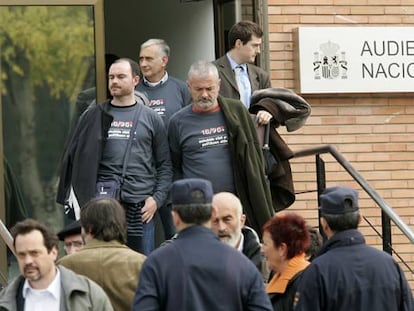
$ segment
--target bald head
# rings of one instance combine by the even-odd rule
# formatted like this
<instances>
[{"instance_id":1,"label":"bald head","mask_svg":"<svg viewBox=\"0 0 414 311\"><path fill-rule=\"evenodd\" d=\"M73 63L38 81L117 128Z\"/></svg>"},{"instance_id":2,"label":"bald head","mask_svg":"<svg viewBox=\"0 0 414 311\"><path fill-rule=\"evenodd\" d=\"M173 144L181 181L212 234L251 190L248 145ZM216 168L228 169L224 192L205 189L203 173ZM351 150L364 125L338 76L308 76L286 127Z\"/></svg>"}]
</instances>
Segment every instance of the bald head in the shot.
<instances>
[{"instance_id":1,"label":"bald head","mask_svg":"<svg viewBox=\"0 0 414 311\"><path fill-rule=\"evenodd\" d=\"M214 194L212 203L217 209L228 208L236 211L238 218L242 215L243 211L242 210L242 206L240 201L239 198L232 193L228 192L221 192L221 193Z\"/></svg>"},{"instance_id":2,"label":"bald head","mask_svg":"<svg viewBox=\"0 0 414 311\"><path fill-rule=\"evenodd\" d=\"M223 192L213 195L212 205L217 209L217 217L213 219L212 226L212 230L216 232L221 240L226 243L232 246L237 248L239 244L241 236L241 230L244 225L245 221L245 215L243 214L242 207L240 200L234 194L227 192Z\"/></svg>"}]
</instances>

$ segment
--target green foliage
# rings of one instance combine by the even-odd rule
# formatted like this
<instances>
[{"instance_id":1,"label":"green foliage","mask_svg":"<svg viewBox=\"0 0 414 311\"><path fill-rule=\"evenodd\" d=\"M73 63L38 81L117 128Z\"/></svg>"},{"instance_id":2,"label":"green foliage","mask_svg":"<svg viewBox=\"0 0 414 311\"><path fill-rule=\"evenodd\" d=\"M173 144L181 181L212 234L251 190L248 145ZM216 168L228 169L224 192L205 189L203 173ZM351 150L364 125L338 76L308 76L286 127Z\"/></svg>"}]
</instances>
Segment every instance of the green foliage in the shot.
<instances>
[{"instance_id":1,"label":"green foliage","mask_svg":"<svg viewBox=\"0 0 414 311\"><path fill-rule=\"evenodd\" d=\"M29 75L32 90L35 86L47 85L53 97L58 98L63 94L68 98L73 99L79 92L88 70L91 60L94 56L94 28L91 7L83 6L0 6L0 54L2 62L15 73L22 76ZM0 82L0 91L5 95L4 81L8 78L7 72L1 71ZM29 72L24 72L19 64L24 56L30 64Z\"/></svg>"}]
</instances>

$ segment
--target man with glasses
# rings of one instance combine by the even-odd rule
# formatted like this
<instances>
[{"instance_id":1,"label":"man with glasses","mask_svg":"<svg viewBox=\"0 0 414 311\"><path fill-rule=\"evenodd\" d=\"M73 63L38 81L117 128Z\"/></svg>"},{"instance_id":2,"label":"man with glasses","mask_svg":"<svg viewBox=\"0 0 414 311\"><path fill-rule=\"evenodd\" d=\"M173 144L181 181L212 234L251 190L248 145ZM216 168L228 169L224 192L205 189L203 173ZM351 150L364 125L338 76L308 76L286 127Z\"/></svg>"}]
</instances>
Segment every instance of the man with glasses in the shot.
<instances>
[{"instance_id":1,"label":"man with glasses","mask_svg":"<svg viewBox=\"0 0 414 311\"><path fill-rule=\"evenodd\" d=\"M84 244L84 240L81 234L81 226L79 220L73 222L69 224L65 227L59 232L58 231L57 235L60 241L63 241L65 253L69 255L76 252L83 248Z\"/></svg>"}]
</instances>

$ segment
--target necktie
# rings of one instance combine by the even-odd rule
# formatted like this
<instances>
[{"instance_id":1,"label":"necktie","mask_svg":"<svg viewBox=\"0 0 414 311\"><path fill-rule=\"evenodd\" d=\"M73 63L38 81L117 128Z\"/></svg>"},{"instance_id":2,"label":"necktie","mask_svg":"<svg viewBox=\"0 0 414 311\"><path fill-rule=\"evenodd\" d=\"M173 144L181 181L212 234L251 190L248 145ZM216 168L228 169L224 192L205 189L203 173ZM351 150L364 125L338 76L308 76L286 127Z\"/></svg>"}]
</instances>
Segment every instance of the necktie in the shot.
<instances>
[{"instance_id":1,"label":"necktie","mask_svg":"<svg viewBox=\"0 0 414 311\"><path fill-rule=\"evenodd\" d=\"M237 84L240 96L240 99L247 108L250 108L251 87L248 74L246 70L241 66L240 65L235 67L234 72L235 70L235 77Z\"/></svg>"}]
</instances>

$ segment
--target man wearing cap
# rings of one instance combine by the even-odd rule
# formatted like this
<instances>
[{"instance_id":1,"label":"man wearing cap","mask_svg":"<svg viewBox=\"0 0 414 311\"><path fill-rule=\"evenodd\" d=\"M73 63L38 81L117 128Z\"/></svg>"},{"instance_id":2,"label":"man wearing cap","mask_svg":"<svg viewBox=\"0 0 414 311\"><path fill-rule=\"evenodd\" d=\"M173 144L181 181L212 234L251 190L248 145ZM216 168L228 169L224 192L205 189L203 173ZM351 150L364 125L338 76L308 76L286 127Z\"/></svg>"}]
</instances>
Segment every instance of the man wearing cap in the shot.
<instances>
[{"instance_id":1,"label":"man wearing cap","mask_svg":"<svg viewBox=\"0 0 414 311\"><path fill-rule=\"evenodd\" d=\"M60 231L57 234L58 237L60 241L63 241L65 253L69 255L76 252L81 249L84 245L85 244L83 238L81 234L81 225L79 220L78 220L69 224Z\"/></svg>"},{"instance_id":2,"label":"man wearing cap","mask_svg":"<svg viewBox=\"0 0 414 311\"><path fill-rule=\"evenodd\" d=\"M322 248L319 256L314 259L311 264L303 274L297 293L297 303L295 311L316 311L320 310L329 311L364 311L368 310L383 311L405 311L414 310L414 306L412 294L402 270L390 255L367 245L363 236L357 229L360 219L358 204L358 193L353 189L342 186L338 186L326 189L320 197L320 203L321 225L328 240Z\"/></svg>"},{"instance_id":3,"label":"man wearing cap","mask_svg":"<svg viewBox=\"0 0 414 311\"><path fill-rule=\"evenodd\" d=\"M213 192L211 182L203 179L194 178L178 180L174 182L171 190L173 217L178 233L177 239L157 249L149 255L142 268L133 304L132 310L202 311L221 310L231 311L248 310L273 310L265 293L261 275L252 262L245 256L233 248L221 242L210 229L211 218L215 216L216 211L212 204Z\"/></svg>"}]
</instances>

